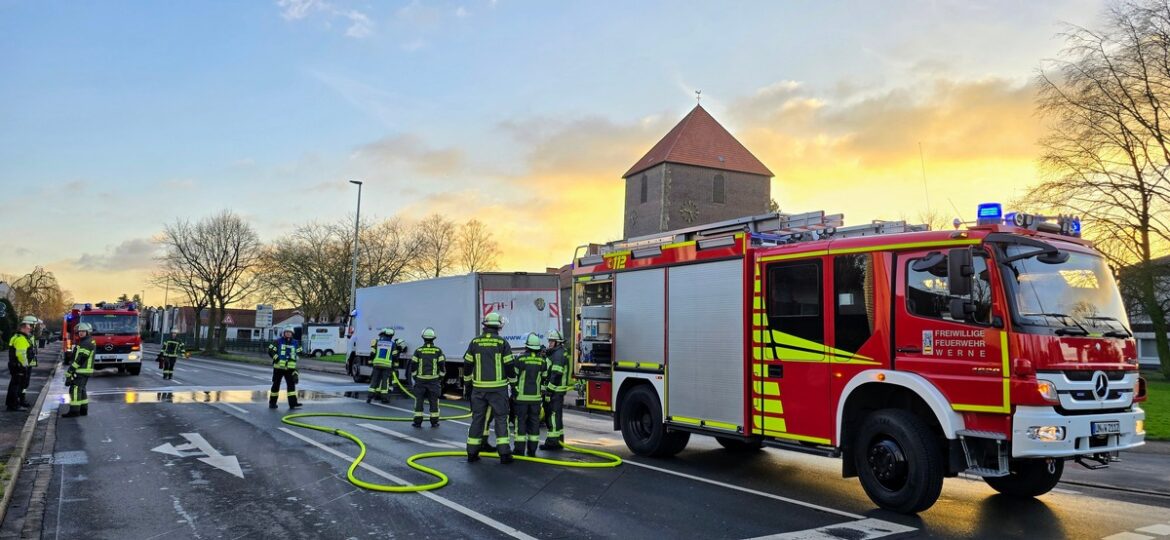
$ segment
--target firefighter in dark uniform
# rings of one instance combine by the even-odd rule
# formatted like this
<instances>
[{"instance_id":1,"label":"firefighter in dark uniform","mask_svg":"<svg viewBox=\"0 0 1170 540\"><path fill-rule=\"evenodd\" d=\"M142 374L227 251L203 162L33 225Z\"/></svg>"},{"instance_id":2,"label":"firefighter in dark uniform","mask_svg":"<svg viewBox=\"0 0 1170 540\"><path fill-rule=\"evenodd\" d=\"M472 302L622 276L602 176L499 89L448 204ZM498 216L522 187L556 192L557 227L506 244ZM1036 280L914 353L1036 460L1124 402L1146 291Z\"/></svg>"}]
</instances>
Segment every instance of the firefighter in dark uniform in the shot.
<instances>
[{"instance_id":1,"label":"firefighter in dark uniform","mask_svg":"<svg viewBox=\"0 0 1170 540\"><path fill-rule=\"evenodd\" d=\"M30 345L27 351L27 368L26 375L22 380L23 387L21 389L20 398L21 406L25 408L30 408L32 407L27 398L27 392L31 382L32 369L38 366L37 360L39 349L42 346L37 338L37 325L41 324L40 320L33 316L23 318L27 321L34 321L29 336Z\"/></svg>"},{"instance_id":2,"label":"firefighter in dark uniform","mask_svg":"<svg viewBox=\"0 0 1170 540\"><path fill-rule=\"evenodd\" d=\"M299 341L294 338L294 330L290 327L282 330L282 337L268 346L268 352L273 361L273 369L272 386L269 393L269 408L276 408L280 395L280 389L281 381L284 380L286 385L286 394L290 409L301 407L297 399L295 387L299 379L299 373L297 369L297 360L302 351Z\"/></svg>"},{"instance_id":3,"label":"firefighter in dark uniform","mask_svg":"<svg viewBox=\"0 0 1170 540\"><path fill-rule=\"evenodd\" d=\"M66 355L66 361L69 365L65 375L66 384L70 389L70 410L62 417L69 417L88 416L88 398L86 389L88 380L94 369L94 357L96 349L96 344L91 334L92 326L88 323L81 323L76 326L79 340Z\"/></svg>"},{"instance_id":4,"label":"firefighter in dark uniform","mask_svg":"<svg viewBox=\"0 0 1170 540\"><path fill-rule=\"evenodd\" d=\"M516 413L516 429L515 454L535 457L540 435L540 413L542 405L542 396L548 372L548 360L539 353L543 347L540 338L534 333L530 333L527 337L525 345L526 353L514 361L516 376L513 385L514 406Z\"/></svg>"},{"instance_id":5,"label":"firefighter in dark uniform","mask_svg":"<svg viewBox=\"0 0 1170 540\"><path fill-rule=\"evenodd\" d=\"M9 339L8 346L8 368L10 379L6 395L6 406L8 411L19 411L25 409L23 392L26 385L25 380L30 377L29 359L28 352L32 347L31 329L37 318L31 316L27 316L22 319L18 327L18 332Z\"/></svg>"},{"instance_id":6,"label":"firefighter in dark uniform","mask_svg":"<svg viewBox=\"0 0 1170 540\"><path fill-rule=\"evenodd\" d=\"M391 386L397 382L397 378L394 368L394 352L396 345L393 328L386 327L381 329L378 335L371 343L371 364L372 370L366 403L371 403L375 398L383 403L387 403Z\"/></svg>"},{"instance_id":7,"label":"firefighter in dark uniform","mask_svg":"<svg viewBox=\"0 0 1170 540\"><path fill-rule=\"evenodd\" d=\"M185 346L178 338L178 329L172 329L170 338L164 343L161 353L163 362L162 369L164 379L173 379L173 373L178 357L185 353Z\"/></svg>"},{"instance_id":8,"label":"firefighter in dark uniform","mask_svg":"<svg viewBox=\"0 0 1170 540\"><path fill-rule=\"evenodd\" d=\"M498 329L502 326L499 314L493 312L484 317L482 334L471 341L464 356L463 377L466 385L470 390L470 399L472 411L472 419L468 433L467 444L468 462L478 461L481 446L485 441L484 431L489 407L495 423L497 450L502 464L512 463L513 458L507 423L508 411L508 387L510 380L514 379L513 360L510 346L506 340L499 336Z\"/></svg>"},{"instance_id":9,"label":"firefighter in dark uniform","mask_svg":"<svg viewBox=\"0 0 1170 540\"><path fill-rule=\"evenodd\" d=\"M571 389L570 382L570 369L569 360L565 352L563 341L559 332L553 329L548 336L548 346L545 350L545 356L548 360L549 370L546 388L545 416L549 427L545 441L541 448L543 450L557 450L562 448L564 436L563 411L565 395Z\"/></svg>"},{"instance_id":10,"label":"firefighter in dark uniform","mask_svg":"<svg viewBox=\"0 0 1170 540\"><path fill-rule=\"evenodd\" d=\"M446 377L445 357L443 351L433 343L436 338L435 330L428 327L420 334L425 344L415 349L408 368L408 372L413 374L414 381L413 392L415 396L413 427L421 427L423 419L423 405L425 399L429 404L430 425L436 428L439 424L440 413L438 406L438 401L441 395L442 380Z\"/></svg>"}]
</instances>

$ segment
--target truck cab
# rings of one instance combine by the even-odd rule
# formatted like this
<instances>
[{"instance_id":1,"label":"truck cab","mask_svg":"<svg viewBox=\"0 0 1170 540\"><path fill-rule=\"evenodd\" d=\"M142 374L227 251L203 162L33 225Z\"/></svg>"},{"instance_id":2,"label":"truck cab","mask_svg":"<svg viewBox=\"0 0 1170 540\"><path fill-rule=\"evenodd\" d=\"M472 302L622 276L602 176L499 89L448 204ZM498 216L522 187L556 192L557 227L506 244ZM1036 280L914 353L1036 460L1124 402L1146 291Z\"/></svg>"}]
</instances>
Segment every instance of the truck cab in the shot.
<instances>
[{"instance_id":1,"label":"truck cab","mask_svg":"<svg viewBox=\"0 0 1170 540\"><path fill-rule=\"evenodd\" d=\"M131 302L122 303L100 302L96 304L75 304L65 318L64 334L67 340L63 350L67 350L78 341L76 326L83 322L88 323L94 328L92 333L96 346L94 361L94 369L116 368L119 374L140 375L143 355L137 306Z\"/></svg>"}]
</instances>

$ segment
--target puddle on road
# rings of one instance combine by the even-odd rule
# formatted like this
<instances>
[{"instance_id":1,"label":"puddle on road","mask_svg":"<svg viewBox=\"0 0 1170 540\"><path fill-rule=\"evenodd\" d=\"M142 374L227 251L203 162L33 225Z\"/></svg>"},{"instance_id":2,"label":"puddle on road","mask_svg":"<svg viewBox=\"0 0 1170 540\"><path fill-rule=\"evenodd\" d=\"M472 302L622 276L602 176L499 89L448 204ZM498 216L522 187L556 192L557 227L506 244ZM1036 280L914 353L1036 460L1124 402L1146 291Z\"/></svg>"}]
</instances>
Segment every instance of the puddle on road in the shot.
<instances>
[{"instance_id":1,"label":"puddle on road","mask_svg":"<svg viewBox=\"0 0 1170 540\"><path fill-rule=\"evenodd\" d=\"M127 391L119 395L109 395L91 396L93 400L110 402L119 401L129 404L152 403L268 403L268 391L248 390L196 390L194 391ZM333 392L305 391L297 391L298 400L307 402L333 400L340 398L341 394ZM281 402L287 401L282 392Z\"/></svg>"}]
</instances>

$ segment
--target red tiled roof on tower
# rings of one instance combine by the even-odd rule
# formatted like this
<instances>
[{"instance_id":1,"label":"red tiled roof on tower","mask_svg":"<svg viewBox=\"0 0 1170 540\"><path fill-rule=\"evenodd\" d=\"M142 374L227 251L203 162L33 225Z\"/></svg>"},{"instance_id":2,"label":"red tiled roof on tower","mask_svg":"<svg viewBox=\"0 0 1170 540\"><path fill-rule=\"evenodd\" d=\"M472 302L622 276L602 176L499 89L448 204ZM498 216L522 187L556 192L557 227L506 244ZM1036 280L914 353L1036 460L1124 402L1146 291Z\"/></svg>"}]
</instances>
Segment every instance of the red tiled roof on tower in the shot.
<instances>
[{"instance_id":1,"label":"red tiled roof on tower","mask_svg":"<svg viewBox=\"0 0 1170 540\"><path fill-rule=\"evenodd\" d=\"M623 178L627 178L644 170L665 162L685 164L773 177L773 173L706 111L699 104L685 117L644 156L633 165Z\"/></svg>"}]
</instances>

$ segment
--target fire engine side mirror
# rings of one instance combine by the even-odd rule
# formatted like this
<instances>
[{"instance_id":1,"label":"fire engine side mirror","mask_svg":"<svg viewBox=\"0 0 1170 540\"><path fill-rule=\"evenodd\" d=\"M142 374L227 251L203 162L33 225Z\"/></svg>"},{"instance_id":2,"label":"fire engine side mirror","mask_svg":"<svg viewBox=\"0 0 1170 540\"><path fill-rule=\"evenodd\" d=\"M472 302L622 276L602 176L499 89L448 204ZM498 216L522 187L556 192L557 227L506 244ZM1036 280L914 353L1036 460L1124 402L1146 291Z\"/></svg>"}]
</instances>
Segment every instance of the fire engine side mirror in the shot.
<instances>
[{"instance_id":1,"label":"fire engine side mirror","mask_svg":"<svg viewBox=\"0 0 1170 540\"><path fill-rule=\"evenodd\" d=\"M971 250L966 248L949 249L948 258L948 292L953 297L969 296L972 292L974 271L973 266L973 258Z\"/></svg>"},{"instance_id":2,"label":"fire engine side mirror","mask_svg":"<svg viewBox=\"0 0 1170 540\"><path fill-rule=\"evenodd\" d=\"M974 318L975 310L975 304L969 300L961 298L952 298L950 301L950 314L952 319L956 321L968 321Z\"/></svg>"}]
</instances>

